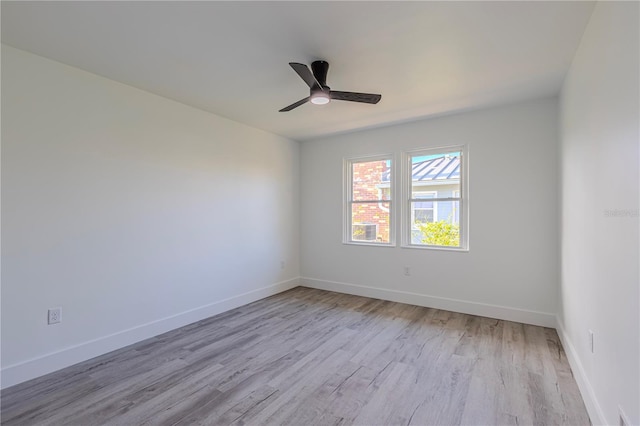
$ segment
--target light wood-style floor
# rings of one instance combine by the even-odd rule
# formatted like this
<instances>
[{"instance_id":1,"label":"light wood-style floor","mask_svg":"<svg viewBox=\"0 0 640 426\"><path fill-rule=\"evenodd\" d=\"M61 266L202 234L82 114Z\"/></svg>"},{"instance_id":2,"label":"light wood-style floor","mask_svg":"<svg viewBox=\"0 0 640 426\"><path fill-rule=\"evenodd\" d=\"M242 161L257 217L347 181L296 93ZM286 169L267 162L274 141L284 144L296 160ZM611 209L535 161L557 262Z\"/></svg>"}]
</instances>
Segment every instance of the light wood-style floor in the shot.
<instances>
[{"instance_id":1,"label":"light wood-style floor","mask_svg":"<svg viewBox=\"0 0 640 426\"><path fill-rule=\"evenodd\" d=\"M158 336L1 392L2 424L11 425L193 425L283 425L459 425L587 425L591 424L555 330L551 329L300 287Z\"/></svg>"}]
</instances>

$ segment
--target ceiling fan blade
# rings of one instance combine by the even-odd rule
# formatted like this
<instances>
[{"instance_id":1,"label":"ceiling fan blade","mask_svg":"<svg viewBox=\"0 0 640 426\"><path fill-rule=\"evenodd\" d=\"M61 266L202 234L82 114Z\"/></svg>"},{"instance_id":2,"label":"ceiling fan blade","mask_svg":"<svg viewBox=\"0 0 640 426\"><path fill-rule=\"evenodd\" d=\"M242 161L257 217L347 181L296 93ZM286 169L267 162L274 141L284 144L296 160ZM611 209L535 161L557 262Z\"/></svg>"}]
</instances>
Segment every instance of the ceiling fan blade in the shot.
<instances>
[{"instance_id":1,"label":"ceiling fan blade","mask_svg":"<svg viewBox=\"0 0 640 426\"><path fill-rule=\"evenodd\" d=\"M281 112L286 112L298 107L302 105L310 100L310 97L306 97L306 98L300 100L278 111Z\"/></svg>"},{"instance_id":2,"label":"ceiling fan blade","mask_svg":"<svg viewBox=\"0 0 640 426\"><path fill-rule=\"evenodd\" d=\"M330 91L330 95L331 99L347 101L375 104L379 102L381 98L381 94L373 94L352 92Z\"/></svg>"},{"instance_id":3,"label":"ceiling fan blade","mask_svg":"<svg viewBox=\"0 0 640 426\"><path fill-rule=\"evenodd\" d=\"M305 64L297 63L288 63L294 70L307 84L310 88L321 87L319 83L315 78L309 69Z\"/></svg>"}]
</instances>

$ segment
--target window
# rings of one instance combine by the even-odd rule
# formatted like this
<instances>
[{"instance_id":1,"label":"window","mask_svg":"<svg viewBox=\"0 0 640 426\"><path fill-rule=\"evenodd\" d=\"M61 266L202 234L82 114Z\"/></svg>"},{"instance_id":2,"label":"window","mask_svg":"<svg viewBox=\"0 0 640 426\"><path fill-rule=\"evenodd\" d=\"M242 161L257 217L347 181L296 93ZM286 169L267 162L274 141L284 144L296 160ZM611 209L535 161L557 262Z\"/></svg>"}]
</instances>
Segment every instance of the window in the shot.
<instances>
[{"instance_id":1,"label":"window","mask_svg":"<svg viewBox=\"0 0 640 426\"><path fill-rule=\"evenodd\" d=\"M404 246L413 247L463 249L467 249L466 209L466 168L464 147L454 147L442 149L414 151L406 155L406 166L403 192L406 200L404 218Z\"/></svg>"},{"instance_id":2,"label":"window","mask_svg":"<svg viewBox=\"0 0 640 426\"><path fill-rule=\"evenodd\" d=\"M392 178L392 155L354 159L345 160L345 223L343 239L345 243L383 245L390 245L394 242L391 210Z\"/></svg>"}]
</instances>

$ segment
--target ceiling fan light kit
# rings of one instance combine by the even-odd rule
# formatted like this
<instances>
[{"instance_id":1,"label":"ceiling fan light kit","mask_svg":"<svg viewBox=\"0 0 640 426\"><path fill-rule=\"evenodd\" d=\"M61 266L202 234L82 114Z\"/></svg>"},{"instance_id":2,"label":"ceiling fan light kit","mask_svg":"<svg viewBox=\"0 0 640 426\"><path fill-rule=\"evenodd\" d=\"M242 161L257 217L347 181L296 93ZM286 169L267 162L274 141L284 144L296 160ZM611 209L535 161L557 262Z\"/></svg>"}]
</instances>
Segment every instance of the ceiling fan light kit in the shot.
<instances>
[{"instance_id":1,"label":"ceiling fan light kit","mask_svg":"<svg viewBox=\"0 0 640 426\"><path fill-rule=\"evenodd\" d=\"M322 105L326 104L330 102L330 95L322 91L318 91L316 92L311 94L310 99L311 103L318 105Z\"/></svg>"},{"instance_id":2,"label":"ceiling fan light kit","mask_svg":"<svg viewBox=\"0 0 640 426\"><path fill-rule=\"evenodd\" d=\"M378 103L382 96L378 94L374 94L351 92L333 91L326 84L326 78L329 66L328 62L319 60L321 61L314 61L311 65L311 71L306 65L299 63L288 63L310 88L310 95L306 98L300 100L280 110L280 112L290 111L295 108L309 101L314 104L319 105L323 105L329 103L332 99L354 102L374 104Z\"/></svg>"}]
</instances>

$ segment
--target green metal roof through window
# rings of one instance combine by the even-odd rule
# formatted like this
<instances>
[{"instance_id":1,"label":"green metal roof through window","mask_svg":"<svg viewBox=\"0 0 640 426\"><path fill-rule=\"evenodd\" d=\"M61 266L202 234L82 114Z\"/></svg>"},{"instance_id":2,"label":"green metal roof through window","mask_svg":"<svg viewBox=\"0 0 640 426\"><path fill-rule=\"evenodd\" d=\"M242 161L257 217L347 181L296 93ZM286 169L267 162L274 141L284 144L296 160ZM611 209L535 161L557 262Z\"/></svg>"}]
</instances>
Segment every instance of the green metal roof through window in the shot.
<instances>
[{"instance_id":1,"label":"green metal roof through window","mask_svg":"<svg viewBox=\"0 0 640 426\"><path fill-rule=\"evenodd\" d=\"M455 179L460 179L460 159L459 155L444 155L438 157L426 159L421 161L414 162L412 165L412 181L431 181ZM390 170L386 170L382 176L382 181L389 181Z\"/></svg>"}]
</instances>

